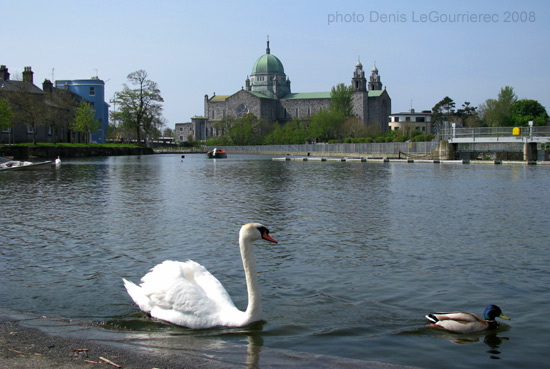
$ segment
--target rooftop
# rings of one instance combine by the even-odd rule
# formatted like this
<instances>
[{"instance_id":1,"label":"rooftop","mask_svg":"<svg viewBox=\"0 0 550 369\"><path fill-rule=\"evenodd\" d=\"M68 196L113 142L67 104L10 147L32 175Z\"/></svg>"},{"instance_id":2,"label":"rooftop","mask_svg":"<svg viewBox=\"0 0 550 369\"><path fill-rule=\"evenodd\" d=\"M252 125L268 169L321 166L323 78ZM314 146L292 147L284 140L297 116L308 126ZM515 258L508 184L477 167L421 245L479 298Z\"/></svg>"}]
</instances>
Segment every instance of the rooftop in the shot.
<instances>
[{"instance_id":1,"label":"rooftop","mask_svg":"<svg viewBox=\"0 0 550 369\"><path fill-rule=\"evenodd\" d=\"M317 92L295 93L290 93L283 97L283 99L327 99L331 98L331 93L330 91L328 92Z\"/></svg>"}]
</instances>

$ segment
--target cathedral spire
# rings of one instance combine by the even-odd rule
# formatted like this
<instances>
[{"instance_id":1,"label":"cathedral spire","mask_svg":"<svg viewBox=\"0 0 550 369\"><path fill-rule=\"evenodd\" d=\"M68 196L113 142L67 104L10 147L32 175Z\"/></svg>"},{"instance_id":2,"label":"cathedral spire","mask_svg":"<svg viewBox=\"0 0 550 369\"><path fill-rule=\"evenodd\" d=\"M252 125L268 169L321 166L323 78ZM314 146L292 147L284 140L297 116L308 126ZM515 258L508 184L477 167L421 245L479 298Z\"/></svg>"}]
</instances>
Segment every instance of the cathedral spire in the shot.
<instances>
[{"instance_id":1,"label":"cathedral spire","mask_svg":"<svg viewBox=\"0 0 550 369\"><path fill-rule=\"evenodd\" d=\"M382 90L382 85L376 64L376 62L374 62L374 66L371 72L372 72L370 78L368 85L368 89L369 91L376 90Z\"/></svg>"},{"instance_id":2,"label":"cathedral spire","mask_svg":"<svg viewBox=\"0 0 550 369\"><path fill-rule=\"evenodd\" d=\"M267 41L266 54L270 54L269 39L269 35L267 35Z\"/></svg>"}]
</instances>

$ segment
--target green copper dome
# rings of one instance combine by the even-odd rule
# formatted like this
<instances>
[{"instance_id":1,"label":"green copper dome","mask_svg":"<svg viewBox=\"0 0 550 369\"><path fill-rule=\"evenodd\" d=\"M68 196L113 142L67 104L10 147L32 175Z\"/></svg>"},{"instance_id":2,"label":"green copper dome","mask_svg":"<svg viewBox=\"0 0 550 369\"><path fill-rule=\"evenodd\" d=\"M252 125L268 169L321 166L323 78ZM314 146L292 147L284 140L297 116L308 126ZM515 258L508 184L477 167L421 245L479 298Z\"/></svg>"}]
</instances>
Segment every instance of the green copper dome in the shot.
<instances>
[{"instance_id":1,"label":"green copper dome","mask_svg":"<svg viewBox=\"0 0 550 369\"><path fill-rule=\"evenodd\" d=\"M247 91L260 93L269 98L281 98L290 93L290 82L285 74L283 65L279 59L270 53L269 42L268 38L267 43L266 53L255 61L249 80L248 76L246 81Z\"/></svg>"},{"instance_id":2,"label":"green copper dome","mask_svg":"<svg viewBox=\"0 0 550 369\"><path fill-rule=\"evenodd\" d=\"M268 53L259 58L255 63L252 70L252 75L259 74L284 74L284 69L283 65L279 59L275 56Z\"/></svg>"},{"instance_id":3,"label":"green copper dome","mask_svg":"<svg viewBox=\"0 0 550 369\"><path fill-rule=\"evenodd\" d=\"M254 65L252 71L251 75L262 74L284 74L284 68L280 60L275 56L270 54L269 39L267 41L266 53L257 60Z\"/></svg>"}]
</instances>

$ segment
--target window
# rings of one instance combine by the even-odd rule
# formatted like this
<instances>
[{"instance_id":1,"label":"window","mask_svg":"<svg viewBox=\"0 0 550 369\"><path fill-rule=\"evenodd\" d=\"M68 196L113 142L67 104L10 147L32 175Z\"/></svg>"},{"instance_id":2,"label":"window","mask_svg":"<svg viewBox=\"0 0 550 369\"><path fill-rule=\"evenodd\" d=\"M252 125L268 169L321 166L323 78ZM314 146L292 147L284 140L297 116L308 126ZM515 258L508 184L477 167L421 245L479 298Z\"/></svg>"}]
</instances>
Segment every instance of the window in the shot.
<instances>
[{"instance_id":1,"label":"window","mask_svg":"<svg viewBox=\"0 0 550 369\"><path fill-rule=\"evenodd\" d=\"M400 120L400 118L398 117L394 117L394 122L399 122Z\"/></svg>"},{"instance_id":2,"label":"window","mask_svg":"<svg viewBox=\"0 0 550 369\"><path fill-rule=\"evenodd\" d=\"M411 120L411 118L410 117L406 117L405 120L406 122L410 122Z\"/></svg>"},{"instance_id":3,"label":"window","mask_svg":"<svg viewBox=\"0 0 550 369\"><path fill-rule=\"evenodd\" d=\"M416 122L425 122L425 117L416 117Z\"/></svg>"},{"instance_id":4,"label":"window","mask_svg":"<svg viewBox=\"0 0 550 369\"><path fill-rule=\"evenodd\" d=\"M249 113L249 109L248 108L245 104L242 104L238 106L236 110L236 116L239 118Z\"/></svg>"},{"instance_id":5,"label":"window","mask_svg":"<svg viewBox=\"0 0 550 369\"><path fill-rule=\"evenodd\" d=\"M89 90L89 95L91 96L95 96L95 87L90 87Z\"/></svg>"},{"instance_id":6,"label":"window","mask_svg":"<svg viewBox=\"0 0 550 369\"><path fill-rule=\"evenodd\" d=\"M295 117L299 117L299 110L297 107L295 110Z\"/></svg>"},{"instance_id":7,"label":"window","mask_svg":"<svg viewBox=\"0 0 550 369\"><path fill-rule=\"evenodd\" d=\"M32 134L33 132L33 126L27 126L27 132L28 134Z\"/></svg>"}]
</instances>

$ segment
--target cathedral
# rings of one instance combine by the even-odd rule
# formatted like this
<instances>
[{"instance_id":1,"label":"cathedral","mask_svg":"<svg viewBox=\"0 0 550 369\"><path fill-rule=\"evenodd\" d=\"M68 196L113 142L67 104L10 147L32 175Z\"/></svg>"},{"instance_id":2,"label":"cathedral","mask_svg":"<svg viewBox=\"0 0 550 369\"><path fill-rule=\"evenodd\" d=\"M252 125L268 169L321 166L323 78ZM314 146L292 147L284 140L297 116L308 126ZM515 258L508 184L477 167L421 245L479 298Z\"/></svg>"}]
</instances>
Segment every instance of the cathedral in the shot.
<instances>
[{"instance_id":1,"label":"cathedral","mask_svg":"<svg viewBox=\"0 0 550 369\"><path fill-rule=\"evenodd\" d=\"M230 95L204 95L204 116L193 116L191 123L176 123L176 129L177 139L181 142L186 142L191 135L194 140L205 140L218 135L213 124L226 116L241 117L246 114L253 113L256 117L265 119L271 122L285 123L296 118L307 119L323 108L328 109L330 104L330 92L312 92L296 93L291 91L291 83L285 72L282 62L271 52L268 39L265 54L259 57L254 64L250 75L246 78L244 86L238 91ZM370 127L378 127L382 133L387 131L389 117L391 110L391 100L387 91L383 88L376 66L372 69L369 80L366 79L362 64L357 61L351 82L354 91L352 96L353 112L363 123Z\"/></svg>"}]
</instances>

